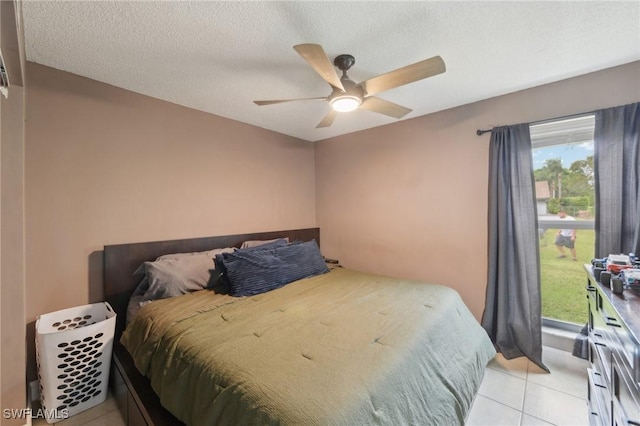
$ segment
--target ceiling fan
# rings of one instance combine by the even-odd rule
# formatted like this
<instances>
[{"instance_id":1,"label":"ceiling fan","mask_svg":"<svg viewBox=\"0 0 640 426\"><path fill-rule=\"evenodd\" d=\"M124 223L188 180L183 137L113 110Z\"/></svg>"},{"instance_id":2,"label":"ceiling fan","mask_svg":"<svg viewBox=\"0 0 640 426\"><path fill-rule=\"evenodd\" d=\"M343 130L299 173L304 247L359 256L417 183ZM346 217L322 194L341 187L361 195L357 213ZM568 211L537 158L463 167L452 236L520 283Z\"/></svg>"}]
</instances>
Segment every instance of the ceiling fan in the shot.
<instances>
[{"instance_id":1,"label":"ceiling fan","mask_svg":"<svg viewBox=\"0 0 640 426\"><path fill-rule=\"evenodd\" d=\"M315 128L327 127L332 124L338 112L346 112L355 110L359 107L395 118L401 118L413 110L374 96L381 92L443 73L447 69L440 55L389 72L367 80L358 84L349 79L347 72L355 63L355 59L352 55L344 54L337 56L334 60L333 65L342 71L342 77L339 77L322 47L317 44L301 44L293 47L332 88L332 93L326 97L319 97L295 99L253 101L260 106L303 100L327 100L333 108Z\"/></svg>"}]
</instances>

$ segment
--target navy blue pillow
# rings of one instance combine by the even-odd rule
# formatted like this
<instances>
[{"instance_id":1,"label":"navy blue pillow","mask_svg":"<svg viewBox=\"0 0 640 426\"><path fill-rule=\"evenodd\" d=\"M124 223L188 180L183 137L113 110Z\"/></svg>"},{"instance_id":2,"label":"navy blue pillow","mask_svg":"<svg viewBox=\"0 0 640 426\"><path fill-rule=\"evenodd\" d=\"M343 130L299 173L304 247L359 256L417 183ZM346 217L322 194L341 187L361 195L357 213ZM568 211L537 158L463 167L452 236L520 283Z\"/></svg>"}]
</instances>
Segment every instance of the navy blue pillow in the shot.
<instances>
[{"instance_id":1,"label":"navy blue pillow","mask_svg":"<svg viewBox=\"0 0 640 426\"><path fill-rule=\"evenodd\" d=\"M289 244L288 239L282 238L267 243L256 246L235 250L237 252L248 253L260 250L272 249L273 248L285 246ZM224 264L224 259L222 254L215 254L215 269L219 276L219 280L225 287L229 287L227 275L227 271Z\"/></svg>"},{"instance_id":2,"label":"navy blue pillow","mask_svg":"<svg viewBox=\"0 0 640 426\"><path fill-rule=\"evenodd\" d=\"M230 253L223 253L220 257L222 268L225 272L228 287L231 295L236 296L246 296L258 294L278 288L296 280L329 272L316 242L313 240L309 242L296 242L283 246L269 247L259 250L255 248L240 250Z\"/></svg>"}]
</instances>

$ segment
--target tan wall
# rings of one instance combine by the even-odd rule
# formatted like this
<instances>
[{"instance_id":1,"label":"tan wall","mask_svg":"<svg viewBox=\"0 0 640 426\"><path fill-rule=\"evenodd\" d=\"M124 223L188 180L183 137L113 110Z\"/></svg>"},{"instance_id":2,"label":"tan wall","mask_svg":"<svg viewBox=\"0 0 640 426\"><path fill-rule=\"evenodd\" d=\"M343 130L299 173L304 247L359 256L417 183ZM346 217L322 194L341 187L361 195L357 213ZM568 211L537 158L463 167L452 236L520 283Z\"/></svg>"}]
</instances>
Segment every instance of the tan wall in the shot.
<instances>
[{"instance_id":1,"label":"tan wall","mask_svg":"<svg viewBox=\"0 0 640 426\"><path fill-rule=\"evenodd\" d=\"M316 143L316 215L322 234L323 254L338 258L342 264L350 268L447 284L458 290L476 317L480 320L484 307L487 267L487 224L488 134L478 138L476 130L494 126L530 122L640 101L640 61L630 64L495 98L389 125L326 140Z\"/></svg>"},{"instance_id":2,"label":"tan wall","mask_svg":"<svg viewBox=\"0 0 640 426\"><path fill-rule=\"evenodd\" d=\"M561 116L640 100L639 62L464 106L391 125L326 140L315 145L242 123L174 105L32 63L27 64L26 190L27 262L27 322L42 313L103 299L100 250L106 244L314 226L322 227L323 252L352 268L449 284L458 290L478 319L483 312L486 275L486 219L488 136L476 137L475 129Z\"/></svg>"},{"instance_id":3,"label":"tan wall","mask_svg":"<svg viewBox=\"0 0 640 426\"><path fill-rule=\"evenodd\" d=\"M33 63L27 62L26 186L27 260L27 321L33 321L37 315L64 308L102 300L102 262L100 250L107 244L173 239L315 226L314 161L313 144L304 141L228 119L182 107Z\"/></svg>"},{"instance_id":4,"label":"tan wall","mask_svg":"<svg viewBox=\"0 0 640 426\"><path fill-rule=\"evenodd\" d=\"M0 320L1 330L0 381L2 393L0 404L1 409L17 409L26 407L25 358L25 302L24 197L24 88L13 85L10 90L8 99L0 98L0 171L1 193L0 234ZM1 425L24 424L24 419L7 419L3 417L0 421Z\"/></svg>"},{"instance_id":5,"label":"tan wall","mask_svg":"<svg viewBox=\"0 0 640 426\"><path fill-rule=\"evenodd\" d=\"M11 84L8 98L0 97L0 352L0 409L26 409L25 352L25 288L24 217L24 93L22 73L24 64L24 47L23 38L16 25L20 18L16 13L14 1L1 1L0 6L0 44ZM0 425L21 425L26 423L26 418L6 418L2 411Z\"/></svg>"}]
</instances>

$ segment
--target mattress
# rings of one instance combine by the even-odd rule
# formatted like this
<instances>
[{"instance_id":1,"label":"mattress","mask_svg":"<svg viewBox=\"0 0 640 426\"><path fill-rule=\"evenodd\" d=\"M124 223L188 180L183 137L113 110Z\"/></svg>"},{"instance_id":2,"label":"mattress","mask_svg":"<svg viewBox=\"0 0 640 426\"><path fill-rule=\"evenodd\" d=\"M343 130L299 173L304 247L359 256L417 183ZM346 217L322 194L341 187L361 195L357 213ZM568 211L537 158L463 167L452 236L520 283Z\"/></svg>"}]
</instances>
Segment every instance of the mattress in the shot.
<instances>
[{"instance_id":1,"label":"mattress","mask_svg":"<svg viewBox=\"0 0 640 426\"><path fill-rule=\"evenodd\" d=\"M276 290L250 297L236 298L204 290L178 297L156 301L141 308L121 339L141 373L148 377L163 406L187 425L261 424L304 425L403 424L463 424L482 377L486 363L496 354L488 337L454 290L443 286L368 274L337 267L325 274L296 281Z\"/></svg>"}]
</instances>

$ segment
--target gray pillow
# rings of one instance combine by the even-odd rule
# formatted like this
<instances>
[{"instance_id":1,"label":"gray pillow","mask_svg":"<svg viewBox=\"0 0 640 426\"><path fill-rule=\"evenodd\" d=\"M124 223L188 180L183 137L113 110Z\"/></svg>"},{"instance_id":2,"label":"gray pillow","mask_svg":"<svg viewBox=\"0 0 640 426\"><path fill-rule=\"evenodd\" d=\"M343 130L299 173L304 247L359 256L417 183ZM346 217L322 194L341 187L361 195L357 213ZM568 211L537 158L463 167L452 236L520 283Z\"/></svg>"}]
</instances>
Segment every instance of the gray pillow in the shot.
<instances>
[{"instance_id":1,"label":"gray pillow","mask_svg":"<svg viewBox=\"0 0 640 426\"><path fill-rule=\"evenodd\" d=\"M160 256L155 260L174 259L191 256L202 255L207 256L213 259L216 254L220 254L230 252L234 252L235 248L230 247L226 248L214 249L200 252L178 253L168 254Z\"/></svg>"},{"instance_id":2,"label":"gray pillow","mask_svg":"<svg viewBox=\"0 0 640 426\"><path fill-rule=\"evenodd\" d=\"M268 240L252 240L246 241L241 245L241 249L250 248L255 247L274 242L281 241L285 243L289 243L289 239L290 238L287 237L283 238L279 238ZM286 244L281 244L284 245Z\"/></svg>"},{"instance_id":3,"label":"gray pillow","mask_svg":"<svg viewBox=\"0 0 640 426\"><path fill-rule=\"evenodd\" d=\"M236 249L232 247L228 247L226 248L214 249L206 251L198 252L176 253L162 255L156 258L156 261L159 261L169 259L174 259L191 256L198 255L204 255L208 256L214 260L216 255L229 252L232 252ZM133 274L134 276L138 275L144 277L145 273L145 262L136 269Z\"/></svg>"},{"instance_id":4,"label":"gray pillow","mask_svg":"<svg viewBox=\"0 0 640 426\"><path fill-rule=\"evenodd\" d=\"M148 286L145 291L142 298L146 301L178 296L186 293L214 287L218 284L220 273L215 267L213 257L217 254L231 252L234 248L226 248L194 253L183 253L160 256L155 262L145 262L143 265Z\"/></svg>"}]
</instances>

